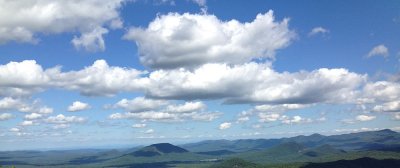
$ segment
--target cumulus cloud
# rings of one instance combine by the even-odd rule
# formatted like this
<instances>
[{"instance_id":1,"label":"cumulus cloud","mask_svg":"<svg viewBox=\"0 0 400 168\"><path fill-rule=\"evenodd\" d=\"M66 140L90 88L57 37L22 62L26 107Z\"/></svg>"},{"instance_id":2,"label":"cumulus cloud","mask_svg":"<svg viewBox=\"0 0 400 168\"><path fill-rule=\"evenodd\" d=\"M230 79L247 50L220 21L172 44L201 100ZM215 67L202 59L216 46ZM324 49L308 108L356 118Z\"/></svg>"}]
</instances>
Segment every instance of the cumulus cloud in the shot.
<instances>
[{"instance_id":1,"label":"cumulus cloud","mask_svg":"<svg viewBox=\"0 0 400 168\"><path fill-rule=\"evenodd\" d=\"M0 121L3 121L11 119L14 117L12 114L8 113L1 113L0 116Z\"/></svg>"},{"instance_id":2,"label":"cumulus cloud","mask_svg":"<svg viewBox=\"0 0 400 168\"><path fill-rule=\"evenodd\" d=\"M72 0L57 1L45 0L17 0L15 1L0 1L0 43L6 43L12 41L34 43L38 42L37 34L57 34L65 32L80 33L82 36L77 39L74 38L73 43L90 50L95 49L104 49L104 41L102 35L107 30L106 27L116 28L112 25L116 20L120 20L119 14L119 10L122 4L123 0L96 1L90 0L84 0L80 1Z\"/></svg>"},{"instance_id":3,"label":"cumulus cloud","mask_svg":"<svg viewBox=\"0 0 400 168\"><path fill-rule=\"evenodd\" d=\"M208 63L221 63L238 64L259 58L274 58L276 50L281 49L289 45L296 35L293 31L288 28L288 18L280 22L276 22L272 10L264 14L258 14L253 22L241 23L237 20L223 21L219 20L216 16L205 14L186 14L171 13L159 16L149 24L148 28L130 28L128 32L124 35L125 39L135 41L138 47L141 64L156 69L163 68L193 67Z\"/></svg>"},{"instance_id":4,"label":"cumulus cloud","mask_svg":"<svg viewBox=\"0 0 400 168\"><path fill-rule=\"evenodd\" d=\"M219 129L222 130L224 130L230 128L232 125L232 123L228 122L223 122L225 123L221 123L219 126Z\"/></svg>"},{"instance_id":5,"label":"cumulus cloud","mask_svg":"<svg viewBox=\"0 0 400 168\"><path fill-rule=\"evenodd\" d=\"M320 34L324 35L325 34L329 33L329 30L325 28L321 27L316 27L314 28L309 32L308 36L314 36Z\"/></svg>"},{"instance_id":6,"label":"cumulus cloud","mask_svg":"<svg viewBox=\"0 0 400 168\"><path fill-rule=\"evenodd\" d=\"M69 106L68 109L69 112L74 112L79 111L86 110L91 108L89 104L78 101L76 101L72 103L73 104Z\"/></svg>"},{"instance_id":7,"label":"cumulus cloud","mask_svg":"<svg viewBox=\"0 0 400 168\"><path fill-rule=\"evenodd\" d=\"M112 106L114 107L126 109L127 113L114 113L109 116L110 119L133 119L142 120L159 121L172 122L189 120L206 121L211 121L219 117L223 113L217 112L206 112L206 106L203 102L197 101L188 101L182 104L175 104L170 101L153 99L150 99L142 97L137 97L131 100L123 99Z\"/></svg>"},{"instance_id":8,"label":"cumulus cloud","mask_svg":"<svg viewBox=\"0 0 400 168\"><path fill-rule=\"evenodd\" d=\"M400 112L400 101L392 101L390 102L384 103L380 105L377 105L373 107L373 111L380 112Z\"/></svg>"},{"instance_id":9,"label":"cumulus cloud","mask_svg":"<svg viewBox=\"0 0 400 168\"><path fill-rule=\"evenodd\" d=\"M82 117L72 116L65 116L62 114L60 114L56 116L51 116L43 120L47 123L54 124L65 124L78 123L82 123L86 121L86 119Z\"/></svg>"},{"instance_id":10,"label":"cumulus cloud","mask_svg":"<svg viewBox=\"0 0 400 168\"><path fill-rule=\"evenodd\" d=\"M36 92L42 91L49 88L62 88L70 90L78 90L81 94L89 96L111 96L123 91L135 91L143 88L146 84L146 79L140 79L144 72L134 69L130 69L122 67L113 67L108 65L106 61L102 60L98 60L93 63L94 64L78 71L61 72L61 67L58 66L44 70L42 67L33 60L26 60L21 62L11 62L5 65L0 65L0 78L5 79L0 81L0 96L9 96L13 97L28 96Z\"/></svg>"},{"instance_id":11,"label":"cumulus cloud","mask_svg":"<svg viewBox=\"0 0 400 168\"><path fill-rule=\"evenodd\" d=\"M285 72L279 73L270 68L268 64L246 63L247 64L231 66L224 64L205 64L193 71L185 69L167 70L160 70L152 72L149 76L149 81L150 85L146 93L149 97L153 97L169 99L182 99L186 100L195 99L200 99L225 98L226 102L231 103L259 103L282 104L308 104L320 102L344 102L356 96L354 90L362 84L366 79L366 75L362 75L351 72L345 69L327 69L323 68L309 72L303 71L292 73Z\"/></svg>"},{"instance_id":12,"label":"cumulus cloud","mask_svg":"<svg viewBox=\"0 0 400 168\"><path fill-rule=\"evenodd\" d=\"M358 121L368 121L373 120L377 117L375 116L362 115L358 115L358 117L357 115L355 119Z\"/></svg>"},{"instance_id":13,"label":"cumulus cloud","mask_svg":"<svg viewBox=\"0 0 400 168\"><path fill-rule=\"evenodd\" d=\"M27 120L34 120L42 118L44 116L42 114L34 113L30 113L32 114L28 114L23 117Z\"/></svg>"},{"instance_id":14,"label":"cumulus cloud","mask_svg":"<svg viewBox=\"0 0 400 168\"><path fill-rule=\"evenodd\" d=\"M147 99L143 97L137 97L131 100L125 99L123 99L121 100L114 105L114 107L118 108L122 108L130 112L140 112L158 109L159 108L167 104L167 101L163 100Z\"/></svg>"},{"instance_id":15,"label":"cumulus cloud","mask_svg":"<svg viewBox=\"0 0 400 168\"><path fill-rule=\"evenodd\" d=\"M32 102L28 102L28 100L19 98L6 97L2 97L4 98L0 99L0 112L3 111L17 111L21 112L34 113L49 114L53 112L53 109L46 106L39 106L37 102L37 101Z\"/></svg>"},{"instance_id":16,"label":"cumulus cloud","mask_svg":"<svg viewBox=\"0 0 400 168\"><path fill-rule=\"evenodd\" d=\"M36 124L32 121L30 120L26 120L22 122L18 125L25 126L31 126Z\"/></svg>"},{"instance_id":17,"label":"cumulus cloud","mask_svg":"<svg viewBox=\"0 0 400 168\"><path fill-rule=\"evenodd\" d=\"M389 50L385 45L381 44L379 45L378 45L372 48L370 52L367 55L368 58L375 56L381 56L385 58L389 56Z\"/></svg>"}]
</instances>

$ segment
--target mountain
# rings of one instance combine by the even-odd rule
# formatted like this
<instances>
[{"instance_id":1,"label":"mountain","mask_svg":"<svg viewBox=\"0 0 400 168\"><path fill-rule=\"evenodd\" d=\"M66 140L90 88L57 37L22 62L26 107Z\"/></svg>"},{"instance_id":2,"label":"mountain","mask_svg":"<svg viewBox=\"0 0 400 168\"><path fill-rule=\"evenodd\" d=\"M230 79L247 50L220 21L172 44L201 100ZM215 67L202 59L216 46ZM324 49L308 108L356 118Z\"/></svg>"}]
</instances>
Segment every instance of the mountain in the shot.
<instances>
[{"instance_id":1,"label":"mountain","mask_svg":"<svg viewBox=\"0 0 400 168\"><path fill-rule=\"evenodd\" d=\"M173 145L169 143L158 143L160 144L155 144L148 146L142 148L132 153L131 154L135 156L144 157L149 157L153 156L162 155L169 153L184 153L188 152L187 150L177 146Z\"/></svg>"},{"instance_id":2,"label":"mountain","mask_svg":"<svg viewBox=\"0 0 400 168\"><path fill-rule=\"evenodd\" d=\"M387 129L383 130L375 131L362 132L338 135L325 136L320 134L314 134L307 136L302 135L294 137L289 138L273 139L256 139L226 140L212 140L204 141L182 145L181 146L191 151L198 152L203 152L215 150L228 150L236 152L243 152L255 150L262 150L267 149L280 144L290 142L295 142L303 145L310 148L320 146L325 144L330 145L335 148L345 150L371 150L394 151L400 151L400 133Z\"/></svg>"}]
</instances>

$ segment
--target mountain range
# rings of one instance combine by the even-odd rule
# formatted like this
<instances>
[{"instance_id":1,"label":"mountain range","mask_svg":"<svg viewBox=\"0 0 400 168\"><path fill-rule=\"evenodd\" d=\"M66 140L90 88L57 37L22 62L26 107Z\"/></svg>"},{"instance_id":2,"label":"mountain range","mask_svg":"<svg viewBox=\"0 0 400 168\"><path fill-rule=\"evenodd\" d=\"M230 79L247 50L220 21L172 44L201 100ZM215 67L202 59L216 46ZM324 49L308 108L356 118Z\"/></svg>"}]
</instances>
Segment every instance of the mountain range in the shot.
<instances>
[{"instance_id":1,"label":"mountain range","mask_svg":"<svg viewBox=\"0 0 400 168\"><path fill-rule=\"evenodd\" d=\"M296 167L313 166L324 163L334 163L341 160L353 160L358 163L357 159L370 158L374 163L381 164L380 160L385 159L391 162L397 163L400 158L400 133L386 129L385 130L353 133L347 134L326 136L318 134L314 134L306 136L303 135L289 138L271 139L250 139L228 140L208 140L199 142L180 145L175 145L168 143L153 144L148 146L125 149L101 150L101 149L50 151L6 151L0 152L0 165L14 165L18 167L33 167L37 166L42 167L212 167L219 164L227 165L234 164L242 165L242 163L251 167L286 167ZM338 163L349 164L343 161Z\"/></svg>"}]
</instances>

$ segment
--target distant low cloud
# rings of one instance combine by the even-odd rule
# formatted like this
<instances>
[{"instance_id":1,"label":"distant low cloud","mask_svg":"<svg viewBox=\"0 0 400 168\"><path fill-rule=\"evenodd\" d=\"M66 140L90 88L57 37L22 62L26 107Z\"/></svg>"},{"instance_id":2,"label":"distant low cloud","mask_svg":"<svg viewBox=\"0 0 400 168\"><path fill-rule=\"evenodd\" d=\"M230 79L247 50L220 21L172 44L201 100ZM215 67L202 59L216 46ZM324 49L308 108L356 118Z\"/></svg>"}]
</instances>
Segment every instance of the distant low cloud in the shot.
<instances>
[{"instance_id":1,"label":"distant low cloud","mask_svg":"<svg viewBox=\"0 0 400 168\"><path fill-rule=\"evenodd\" d=\"M309 33L308 36L314 36L320 34L324 35L325 34L329 33L330 31L328 29L321 27L317 27L313 28Z\"/></svg>"},{"instance_id":2,"label":"distant low cloud","mask_svg":"<svg viewBox=\"0 0 400 168\"><path fill-rule=\"evenodd\" d=\"M387 58L389 55L389 50L385 45L381 44L379 45L378 45L372 48L371 50L367 55L368 58L375 56L381 56L385 58Z\"/></svg>"},{"instance_id":3,"label":"distant low cloud","mask_svg":"<svg viewBox=\"0 0 400 168\"><path fill-rule=\"evenodd\" d=\"M217 112L206 112L206 105L201 102L186 102L183 104L171 104L170 102L164 101L162 105L158 104L155 106L150 106L153 108L141 108L140 112L138 108L134 108L138 110L132 111L129 106L123 107L129 112L123 113L115 113L110 115L108 119L127 119L146 120L153 121L170 122L174 122L190 120L197 121L211 121L219 117L223 113ZM132 100L141 100L140 103L149 102L147 103L159 101L158 100L146 99L139 97ZM144 106L139 104L139 108Z\"/></svg>"},{"instance_id":4,"label":"distant low cloud","mask_svg":"<svg viewBox=\"0 0 400 168\"><path fill-rule=\"evenodd\" d=\"M219 129L222 130L224 130L230 128L232 125L232 123L228 122L223 122L225 123L221 123L219 126Z\"/></svg>"},{"instance_id":5,"label":"distant low cloud","mask_svg":"<svg viewBox=\"0 0 400 168\"><path fill-rule=\"evenodd\" d=\"M60 114L56 116L51 116L43 120L47 123L54 124L64 124L79 123L83 123L87 120L86 119L82 117L72 116L65 116L62 114Z\"/></svg>"},{"instance_id":6,"label":"distant low cloud","mask_svg":"<svg viewBox=\"0 0 400 168\"><path fill-rule=\"evenodd\" d=\"M89 104L78 101L76 101L72 103L73 104L69 106L68 109L69 112L73 112L86 110L91 108Z\"/></svg>"}]
</instances>

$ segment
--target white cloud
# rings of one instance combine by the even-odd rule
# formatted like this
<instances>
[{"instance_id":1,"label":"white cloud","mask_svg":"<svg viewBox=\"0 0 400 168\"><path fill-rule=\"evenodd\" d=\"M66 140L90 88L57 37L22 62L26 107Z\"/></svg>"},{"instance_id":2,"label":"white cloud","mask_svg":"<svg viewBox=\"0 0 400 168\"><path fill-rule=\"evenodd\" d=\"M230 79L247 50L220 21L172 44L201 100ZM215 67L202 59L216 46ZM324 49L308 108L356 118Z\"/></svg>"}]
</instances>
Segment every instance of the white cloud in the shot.
<instances>
[{"instance_id":1,"label":"white cloud","mask_svg":"<svg viewBox=\"0 0 400 168\"><path fill-rule=\"evenodd\" d=\"M304 108L309 107L309 105L299 104L281 104L279 105L258 105L254 107L254 110L258 111L267 112L285 112L289 110L295 110Z\"/></svg>"},{"instance_id":2,"label":"white cloud","mask_svg":"<svg viewBox=\"0 0 400 168\"><path fill-rule=\"evenodd\" d=\"M13 127L15 128L10 128L9 131L13 132L17 132L22 131L18 128L17 128Z\"/></svg>"},{"instance_id":3,"label":"white cloud","mask_svg":"<svg viewBox=\"0 0 400 168\"><path fill-rule=\"evenodd\" d=\"M400 100L400 84L395 82L383 81L379 81L375 82L370 82L365 85L362 90L363 95L357 100L361 103L374 103L391 102L395 102L399 100ZM385 105L386 106L390 104Z\"/></svg>"},{"instance_id":4,"label":"white cloud","mask_svg":"<svg viewBox=\"0 0 400 168\"><path fill-rule=\"evenodd\" d=\"M168 99L185 99L183 100L198 99L225 98L226 102L231 103L262 103L285 104L306 104L322 102L345 102L354 99L356 95L355 91L366 79L366 75L362 75L350 72L345 69L327 69L323 68L309 72L305 71L301 71L296 73L279 73L272 70L267 64L258 64L253 62L247 64L231 66L224 64L206 64L192 71L185 69L167 70L160 70L152 72L149 76L149 86L146 94L150 97L154 97Z\"/></svg>"},{"instance_id":5,"label":"white cloud","mask_svg":"<svg viewBox=\"0 0 400 168\"><path fill-rule=\"evenodd\" d=\"M187 113L199 111L203 110L207 107L206 106L204 103L200 102L186 102L182 105L168 105L165 110L165 111L175 113Z\"/></svg>"},{"instance_id":6,"label":"white cloud","mask_svg":"<svg viewBox=\"0 0 400 168\"><path fill-rule=\"evenodd\" d=\"M393 102L382 103L384 104L374 106L373 109L373 111L380 112L400 112L400 101L391 101Z\"/></svg>"},{"instance_id":7,"label":"white cloud","mask_svg":"<svg viewBox=\"0 0 400 168\"><path fill-rule=\"evenodd\" d=\"M355 119L358 121L368 121L372 120L376 118L376 116L361 115L358 115L358 117L357 115Z\"/></svg>"},{"instance_id":8,"label":"white cloud","mask_svg":"<svg viewBox=\"0 0 400 168\"><path fill-rule=\"evenodd\" d=\"M100 27L97 27L90 32L82 33L83 34L79 37L76 37L76 36L73 38L72 43L76 49L84 49L87 51L93 52L100 51L104 51L105 49L105 43L103 38L103 34L107 34L108 32L108 30L104 28Z\"/></svg>"},{"instance_id":9,"label":"white cloud","mask_svg":"<svg viewBox=\"0 0 400 168\"><path fill-rule=\"evenodd\" d=\"M143 88L147 82L147 78L140 79L142 75L146 73L135 69L130 69L122 67L110 67L105 60L97 60L90 66L78 71L61 72L61 70L59 66L45 70L33 60L27 60L20 62L11 62L5 65L0 65L0 78L5 79L0 81L0 96L9 96L13 97L28 96L34 93L50 88L62 88L70 90L78 90L81 94L89 96L111 96L123 91L136 91Z\"/></svg>"},{"instance_id":10,"label":"white cloud","mask_svg":"<svg viewBox=\"0 0 400 168\"><path fill-rule=\"evenodd\" d=\"M232 123L227 122L223 122L225 123L221 123L219 126L219 129L222 130L224 130L230 128L232 125Z\"/></svg>"},{"instance_id":11,"label":"white cloud","mask_svg":"<svg viewBox=\"0 0 400 168\"><path fill-rule=\"evenodd\" d=\"M132 113L126 112L128 113L115 113L110 115L108 119L128 119L147 120L154 121L173 122L184 121L188 120L207 121L211 121L219 117L223 113L215 112L201 112L181 113L172 113L156 111L145 111L147 112Z\"/></svg>"},{"instance_id":12,"label":"white cloud","mask_svg":"<svg viewBox=\"0 0 400 168\"><path fill-rule=\"evenodd\" d=\"M304 118L300 116L296 116L290 117L284 115L284 117L283 115L280 119L282 123L287 124L298 124L309 123L313 122L312 119L308 118Z\"/></svg>"},{"instance_id":13,"label":"white cloud","mask_svg":"<svg viewBox=\"0 0 400 168\"><path fill-rule=\"evenodd\" d=\"M31 126L36 124L32 121L30 120L26 120L22 122L18 125L25 126Z\"/></svg>"},{"instance_id":14,"label":"white cloud","mask_svg":"<svg viewBox=\"0 0 400 168\"><path fill-rule=\"evenodd\" d=\"M36 113L30 113L32 114L28 114L23 117L27 120L34 120L39 119L43 117L43 115Z\"/></svg>"},{"instance_id":15,"label":"white cloud","mask_svg":"<svg viewBox=\"0 0 400 168\"><path fill-rule=\"evenodd\" d=\"M59 87L64 88L70 90L78 90L82 94L88 96L112 96L120 92L127 91L134 91L143 90L143 88L147 83L146 79L140 79L145 72L140 71L135 69L130 69L122 67L117 67L109 66L105 60L97 60L90 66L78 71L72 71L63 73L59 70L51 75L53 79L53 85Z\"/></svg>"},{"instance_id":16,"label":"white cloud","mask_svg":"<svg viewBox=\"0 0 400 168\"><path fill-rule=\"evenodd\" d=\"M139 51L140 61L145 65L156 69L162 68L192 67L208 63L219 63L240 64L258 58L274 58L275 51L287 47L295 37L295 33L288 28L288 18L280 22L275 22L272 10L264 14L258 14L254 21L246 23L241 23L237 20L223 21L219 20L216 16L205 14L191 14L187 13L183 14L174 13L158 16L155 20L151 22L147 28L132 28L125 34L124 38L135 41L138 46Z\"/></svg>"},{"instance_id":17,"label":"white cloud","mask_svg":"<svg viewBox=\"0 0 400 168\"><path fill-rule=\"evenodd\" d=\"M89 104L78 101L74 101L76 102L72 102L74 103L68 107L68 111L70 112L74 112L79 111L86 110L91 108Z\"/></svg>"},{"instance_id":18,"label":"white cloud","mask_svg":"<svg viewBox=\"0 0 400 168\"><path fill-rule=\"evenodd\" d=\"M259 113L258 115L260 123L261 122L271 122L276 121L280 118L280 114L274 113Z\"/></svg>"},{"instance_id":19,"label":"white cloud","mask_svg":"<svg viewBox=\"0 0 400 168\"><path fill-rule=\"evenodd\" d=\"M62 114L60 114L56 116L51 116L45 119L44 121L51 124L63 124L78 123L82 123L86 121L86 119L82 117L72 116L65 116Z\"/></svg>"},{"instance_id":20,"label":"white cloud","mask_svg":"<svg viewBox=\"0 0 400 168\"><path fill-rule=\"evenodd\" d=\"M109 27L113 28L116 27L112 25L115 20L120 20L119 14L119 10L122 4L123 0L96 1L90 0L83 0L79 1L73 0L54 1L48 0L17 0L13 1L0 1L0 44L12 41L34 43L38 42L37 34L57 34L65 32L70 32L74 33L79 32L84 42L82 44L86 46L104 47L96 44L89 44L90 42L97 43L99 42L96 40L89 41L86 36L88 32L93 32L97 29L105 29L105 27ZM103 39L100 34L97 38ZM91 47L87 48L92 49Z\"/></svg>"},{"instance_id":21,"label":"white cloud","mask_svg":"<svg viewBox=\"0 0 400 168\"><path fill-rule=\"evenodd\" d=\"M381 56L385 58L389 56L389 50L385 45L381 44L379 45L378 45L371 49L371 50L367 55L368 59L370 57L377 56Z\"/></svg>"},{"instance_id":22,"label":"white cloud","mask_svg":"<svg viewBox=\"0 0 400 168\"><path fill-rule=\"evenodd\" d=\"M1 113L0 116L0 121L8 120L13 118L14 116L12 114L8 113Z\"/></svg>"},{"instance_id":23,"label":"white cloud","mask_svg":"<svg viewBox=\"0 0 400 168\"><path fill-rule=\"evenodd\" d=\"M137 97L131 100L123 99L118 102L113 107L122 108L130 112L140 112L158 109L159 108L162 106L166 105L168 102L164 100L147 99L143 97Z\"/></svg>"},{"instance_id":24,"label":"white cloud","mask_svg":"<svg viewBox=\"0 0 400 168\"><path fill-rule=\"evenodd\" d=\"M51 108L45 106L43 107L42 107L38 109L38 113L45 114L49 114L53 113L54 110Z\"/></svg>"},{"instance_id":25,"label":"white cloud","mask_svg":"<svg viewBox=\"0 0 400 168\"><path fill-rule=\"evenodd\" d=\"M142 123L143 124L133 124L132 127L135 128L142 128L146 127L146 124Z\"/></svg>"},{"instance_id":26,"label":"white cloud","mask_svg":"<svg viewBox=\"0 0 400 168\"><path fill-rule=\"evenodd\" d=\"M395 112L393 118L396 120L400 120L400 112L396 112L396 114ZM0 116L0 118L1 118L1 117Z\"/></svg>"},{"instance_id":27,"label":"white cloud","mask_svg":"<svg viewBox=\"0 0 400 168\"><path fill-rule=\"evenodd\" d=\"M314 27L308 35L310 36L314 36L318 34L322 34L323 35L329 33L329 30L325 28L321 27L315 27L315 29Z\"/></svg>"}]
</instances>

